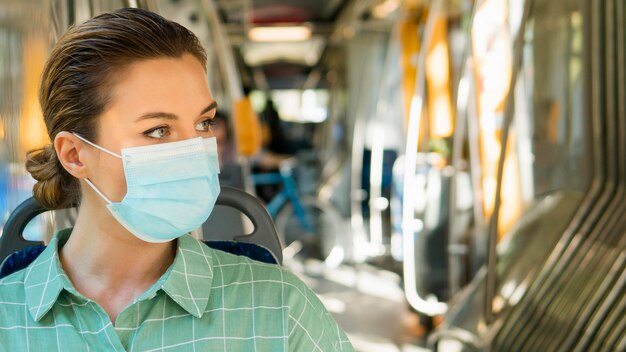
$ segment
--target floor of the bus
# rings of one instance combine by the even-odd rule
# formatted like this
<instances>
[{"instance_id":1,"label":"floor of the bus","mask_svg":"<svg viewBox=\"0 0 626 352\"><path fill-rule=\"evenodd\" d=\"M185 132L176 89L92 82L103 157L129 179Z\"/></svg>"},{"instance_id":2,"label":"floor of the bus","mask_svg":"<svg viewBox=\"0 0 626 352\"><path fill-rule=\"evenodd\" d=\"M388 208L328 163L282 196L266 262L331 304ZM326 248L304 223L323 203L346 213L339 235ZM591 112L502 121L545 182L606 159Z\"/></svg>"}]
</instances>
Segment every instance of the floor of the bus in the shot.
<instances>
[{"instance_id":1,"label":"floor of the bus","mask_svg":"<svg viewBox=\"0 0 626 352\"><path fill-rule=\"evenodd\" d=\"M417 321L417 316L409 310L400 285L401 277L397 274L368 264L342 265L334 268L326 266L320 261L309 259L287 259L284 264L312 288L348 335L356 350L360 352L426 352L423 332Z\"/></svg>"}]
</instances>

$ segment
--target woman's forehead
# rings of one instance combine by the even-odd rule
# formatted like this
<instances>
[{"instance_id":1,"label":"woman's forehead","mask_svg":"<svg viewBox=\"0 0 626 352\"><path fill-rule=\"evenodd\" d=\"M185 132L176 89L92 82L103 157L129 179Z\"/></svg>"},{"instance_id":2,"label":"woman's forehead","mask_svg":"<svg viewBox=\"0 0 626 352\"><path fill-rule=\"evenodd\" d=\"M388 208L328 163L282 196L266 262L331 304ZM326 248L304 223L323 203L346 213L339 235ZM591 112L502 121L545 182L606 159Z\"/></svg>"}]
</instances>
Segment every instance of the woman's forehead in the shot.
<instances>
[{"instance_id":1,"label":"woman's forehead","mask_svg":"<svg viewBox=\"0 0 626 352\"><path fill-rule=\"evenodd\" d=\"M127 118L139 117L147 113L156 112L165 112L175 114L195 116L201 113L204 108L214 101L208 85L206 74L200 62L191 55L186 55L180 58L164 58L136 61L129 65L111 87L109 109Z\"/></svg>"}]
</instances>

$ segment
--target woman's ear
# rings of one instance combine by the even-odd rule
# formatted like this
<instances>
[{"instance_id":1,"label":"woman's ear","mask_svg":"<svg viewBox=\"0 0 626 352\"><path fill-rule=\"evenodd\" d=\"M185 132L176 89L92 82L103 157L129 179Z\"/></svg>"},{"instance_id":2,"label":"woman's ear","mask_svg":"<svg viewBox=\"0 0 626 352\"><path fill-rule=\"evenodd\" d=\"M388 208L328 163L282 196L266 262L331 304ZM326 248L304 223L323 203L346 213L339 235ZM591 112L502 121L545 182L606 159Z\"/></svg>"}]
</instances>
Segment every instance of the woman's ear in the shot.
<instances>
[{"instance_id":1,"label":"woman's ear","mask_svg":"<svg viewBox=\"0 0 626 352\"><path fill-rule=\"evenodd\" d=\"M70 132L62 131L57 134L54 140L53 144L57 154L58 159L66 171L78 179L87 178L88 174L84 163L81 159L81 150L84 145L80 139Z\"/></svg>"}]
</instances>

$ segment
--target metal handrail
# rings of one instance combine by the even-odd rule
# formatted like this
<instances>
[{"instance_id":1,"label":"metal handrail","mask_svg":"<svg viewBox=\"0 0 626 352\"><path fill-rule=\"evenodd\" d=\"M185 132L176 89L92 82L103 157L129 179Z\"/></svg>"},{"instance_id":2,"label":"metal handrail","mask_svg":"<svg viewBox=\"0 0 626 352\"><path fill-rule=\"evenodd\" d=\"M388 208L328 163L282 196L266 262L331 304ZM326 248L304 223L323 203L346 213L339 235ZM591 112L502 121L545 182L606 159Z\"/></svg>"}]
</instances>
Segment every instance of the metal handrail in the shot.
<instances>
[{"instance_id":1,"label":"metal handrail","mask_svg":"<svg viewBox=\"0 0 626 352\"><path fill-rule=\"evenodd\" d=\"M371 148L370 169L370 178L369 201L370 214L369 219L370 224L369 233L370 233L368 245L372 250L372 254L384 254L383 228L382 213L385 208L379 207L376 200L382 198L383 160L384 154L385 134L378 130L373 137ZM383 81L378 91L378 97L376 107L376 114L377 120L387 115L389 108L384 95L389 90L389 72L394 61L393 54L395 48L393 39L397 36L397 32L398 26L394 26L390 33L385 55L384 64L381 74ZM387 202L387 207L389 206L389 202Z\"/></svg>"},{"instance_id":2,"label":"metal handrail","mask_svg":"<svg viewBox=\"0 0 626 352\"><path fill-rule=\"evenodd\" d=\"M209 24L216 51L220 55L217 55L217 61L221 71L225 78L224 84L232 103L241 100L244 96L242 82L236 66L236 62L234 58L227 32L220 18L213 0L201 0L201 5ZM235 141L236 150L239 157L238 161L241 167L244 184L244 188L248 193L255 194L255 190L251 179L250 162L248 158L241 155L239 149L241 144L239 138L236 128L242 128L245 126L236 126L236 124L232 124L233 134Z\"/></svg>"},{"instance_id":3,"label":"metal handrail","mask_svg":"<svg viewBox=\"0 0 626 352\"><path fill-rule=\"evenodd\" d=\"M461 158L463 147L464 137L469 129L469 120L468 113L472 96L470 87L470 83L473 79L472 70L467 68L471 64L472 52L472 45L467 45L463 53L461 72L456 95L455 124L450 163L453 169L450 188L449 217L449 226L450 232L457 227L454 226L457 204L457 177L458 173L461 168ZM449 280L450 290L450 297L460 290L458 286L458 277L456 281L454 276L460 276L454 272L454 263L451 255L449 255L449 260L450 276ZM472 7L470 19L470 23L472 23L477 6ZM471 39L471 31L469 28L467 34ZM455 244L449 241L449 248ZM470 166L470 170L474 169ZM468 40L469 44L472 41ZM475 222L479 220L475 219Z\"/></svg>"},{"instance_id":4,"label":"metal handrail","mask_svg":"<svg viewBox=\"0 0 626 352\"><path fill-rule=\"evenodd\" d=\"M363 159L365 143L366 125L367 117L366 112L367 106L364 95L361 95L358 100L352 138L351 162L350 197L351 202L350 207L350 220L353 237L353 242L357 250L354 251L354 261L361 262L366 259L366 255L359 253L360 247L366 236L364 223L364 219L361 204L365 197L361 178L363 170ZM361 75L359 78L359 86L370 86L373 79L373 75ZM360 55L363 62L367 59L367 55Z\"/></svg>"},{"instance_id":5,"label":"metal handrail","mask_svg":"<svg viewBox=\"0 0 626 352\"><path fill-rule=\"evenodd\" d=\"M494 313L492 307L492 302L495 295L496 281L495 265L497 260L496 249L498 224L498 220L501 201L502 182L506 152L510 127L514 116L514 109L515 87L519 70L521 69L522 61L522 48L526 25L531 11L534 0L526 0L522 17L519 28L516 34L515 42L514 46L512 72L510 84L510 88L507 95L505 115L503 123L502 132L501 149L499 162L495 195L494 210L491 217L488 238L487 266L484 315L487 323L491 323L494 319Z\"/></svg>"},{"instance_id":6,"label":"metal handrail","mask_svg":"<svg viewBox=\"0 0 626 352\"><path fill-rule=\"evenodd\" d=\"M403 242L403 265L404 291L408 302L413 308L422 313L431 316L442 314L447 311L447 304L434 299L426 299L420 296L417 290L415 263L415 246L414 235L416 228L416 223L414 217L414 207L413 192L415 188L415 177L420 128L424 105L423 100L426 88L425 71L425 61L428 47L433 35L436 16L439 16L443 9L443 0L437 0L432 5L425 25L424 40L418 58L416 77L416 84L410 107L406 144L404 178L402 220Z\"/></svg>"}]
</instances>

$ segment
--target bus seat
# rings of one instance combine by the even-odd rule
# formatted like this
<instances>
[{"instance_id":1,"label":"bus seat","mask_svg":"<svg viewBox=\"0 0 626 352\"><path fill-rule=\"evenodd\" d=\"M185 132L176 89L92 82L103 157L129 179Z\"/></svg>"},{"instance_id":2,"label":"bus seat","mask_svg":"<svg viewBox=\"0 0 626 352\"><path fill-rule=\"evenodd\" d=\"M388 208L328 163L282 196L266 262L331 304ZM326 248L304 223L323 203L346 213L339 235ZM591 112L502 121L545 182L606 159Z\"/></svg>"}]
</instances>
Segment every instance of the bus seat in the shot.
<instances>
[{"instance_id":1,"label":"bus seat","mask_svg":"<svg viewBox=\"0 0 626 352\"><path fill-rule=\"evenodd\" d=\"M242 255L261 262L276 264L282 264L282 248L273 221L262 203L255 197L241 190L229 187L222 186L219 197L216 202L216 206L228 207L236 209L248 217L254 226L254 231L250 235L235 234L228 240L208 240L202 241L210 247L237 255ZM23 238L22 234L26 226L34 217L48 210L42 207L35 199L31 197L19 205L13 212L7 221L0 237L0 279L29 265L45 248L42 242L28 241ZM219 222L210 218L209 222L215 221L218 227Z\"/></svg>"}]
</instances>

